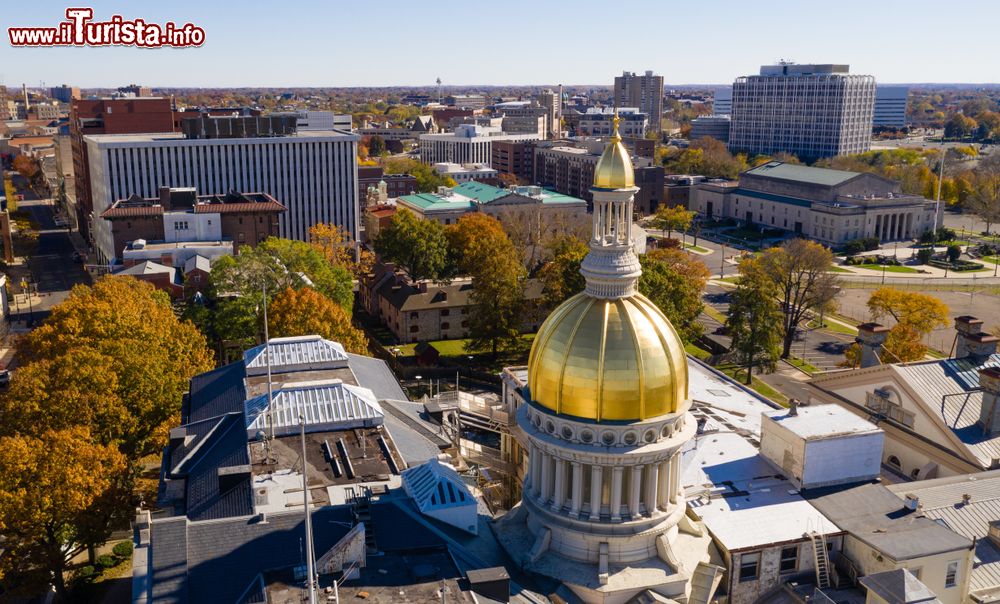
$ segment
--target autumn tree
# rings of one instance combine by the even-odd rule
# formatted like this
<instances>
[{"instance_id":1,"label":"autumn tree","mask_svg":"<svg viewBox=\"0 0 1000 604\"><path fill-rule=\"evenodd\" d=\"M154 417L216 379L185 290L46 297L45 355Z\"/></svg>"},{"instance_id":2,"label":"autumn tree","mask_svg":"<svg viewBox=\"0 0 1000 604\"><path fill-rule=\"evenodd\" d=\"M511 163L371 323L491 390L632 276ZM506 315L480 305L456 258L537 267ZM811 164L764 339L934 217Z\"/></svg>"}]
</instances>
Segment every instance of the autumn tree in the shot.
<instances>
[{"instance_id":1,"label":"autumn tree","mask_svg":"<svg viewBox=\"0 0 1000 604\"><path fill-rule=\"evenodd\" d=\"M783 312L781 358L789 358L799 324L811 313L828 309L834 301L838 288L838 279L829 271L833 258L831 251L820 244L808 240L796 238L785 242L782 246L765 249L758 257L742 261L739 267L741 276L769 284L764 290L772 293Z\"/></svg>"},{"instance_id":2,"label":"autumn tree","mask_svg":"<svg viewBox=\"0 0 1000 604\"><path fill-rule=\"evenodd\" d=\"M178 320L172 310L168 296L148 283L127 277L109 277L98 280L92 287L76 286L65 301L52 308L50 316L22 340L22 360L30 362L48 362L49 379L30 387L12 386L11 396L24 394L25 414L36 408L42 415L31 415L39 425L54 412L46 409L45 396L61 398L61 388L73 392L68 382L73 372L79 372L87 384L106 392L112 388L126 411L110 411L117 402L98 403L93 417L100 417L107 409L119 426L102 426L100 421L93 425L99 436L106 428L119 436L106 441L117 446L132 461L159 451L164 442L167 427L176 420L182 398L193 375L210 370L214 365L204 337L190 322ZM114 373L115 381L94 376L86 377L89 370L73 358L78 357L93 361L99 369ZM40 378L44 368L31 374ZM88 416L81 415L79 424Z\"/></svg>"},{"instance_id":3,"label":"autumn tree","mask_svg":"<svg viewBox=\"0 0 1000 604\"><path fill-rule=\"evenodd\" d=\"M13 164L13 168L23 177L30 182L34 181L40 174L40 168L37 160L22 154L19 154L14 157Z\"/></svg>"},{"instance_id":4,"label":"autumn tree","mask_svg":"<svg viewBox=\"0 0 1000 604\"><path fill-rule=\"evenodd\" d=\"M374 264L374 258L370 251L360 246L356 246L349 232L344 228L338 225L323 223L318 223L309 228L309 242L333 266L342 268L352 274L355 278L359 278L368 272Z\"/></svg>"},{"instance_id":5,"label":"autumn tree","mask_svg":"<svg viewBox=\"0 0 1000 604\"><path fill-rule=\"evenodd\" d=\"M381 230L374 243L375 248L384 260L395 262L415 281L426 279L436 279L444 273L448 255L448 245L444 226L434 220L421 220L406 208L400 208L394 215L388 226Z\"/></svg>"},{"instance_id":6,"label":"autumn tree","mask_svg":"<svg viewBox=\"0 0 1000 604\"><path fill-rule=\"evenodd\" d=\"M679 205L673 206L662 204L657 209L652 221L653 226L663 232L665 238L669 238L673 231L678 231L683 232L690 228L695 212L687 210L684 206Z\"/></svg>"},{"instance_id":7,"label":"autumn tree","mask_svg":"<svg viewBox=\"0 0 1000 604\"><path fill-rule=\"evenodd\" d=\"M734 356L737 364L746 368L746 384L751 385L754 367L760 367L772 372L781 352L782 317L775 300L769 291L771 284L759 271L748 271L745 275L740 277L737 287L732 294L726 326L731 337L730 350Z\"/></svg>"},{"instance_id":8,"label":"autumn tree","mask_svg":"<svg viewBox=\"0 0 1000 604\"><path fill-rule=\"evenodd\" d=\"M539 270L538 275L543 284L543 305L551 310L573 295L583 290L585 286L585 281L580 271L581 264L589 249L585 243L576 237L566 236L554 240L549 247L552 258Z\"/></svg>"},{"instance_id":9,"label":"autumn tree","mask_svg":"<svg viewBox=\"0 0 1000 604\"><path fill-rule=\"evenodd\" d=\"M889 287L883 287L872 293L867 304L873 319L877 321L891 318L895 323L891 328L883 347L896 362L904 362L920 360L926 356L928 348L922 341L933 329L948 325L949 309L939 298L918 292L904 291Z\"/></svg>"},{"instance_id":10,"label":"autumn tree","mask_svg":"<svg viewBox=\"0 0 1000 604\"><path fill-rule=\"evenodd\" d=\"M351 318L340 305L308 286L300 289L286 288L275 297L269 308L269 336L274 337L298 336L315 334L340 343L350 352L357 354L368 354L367 339L362 331L356 328L351 322Z\"/></svg>"},{"instance_id":11,"label":"autumn tree","mask_svg":"<svg viewBox=\"0 0 1000 604\"><path fill-rule=\"evenodd\" d=\"M992 155L980 161L978 168L974 173L972 186L974 191L967 197L964 204L965 208L979 218L985 223L987 235L990 232L992 225L1000 221L1000 156Z\"/></svg>"},{"instance_id":12,"label":"autumn tree","mask_svg":"<svg viewBox=\"0 0 1000 604\"><path fill-rule=\"evenodd\" d=\"M95 444L84 427L60 430L39 430L36 436L21 435L0 437L0 533L3 537L3 554L0 558L0 583L20 588L37 587L52 583L61 601L69 601L64 576L69 561L80 552L89 528L91 509L112 486L115 477L123 472L126 465L125 457L114 447Z\"/></svg>"},{"instance_id":13,"label":"autumn tree","mask_svg":"<svg viewBox=\"0 0 1000 604\"><path fill-rule=\"evenodd\" d=\"M472 278L470 326L470 340L467 344L468 351L488 349L494 357L501 351L512 350L520 346L520 328L523 320L525 272L518 252L496 219L481 213L475 213L462 216L454 226L448 229L448 239L452 248L451 255L458 259L458 270Z\"/></svg>"},{"instance_id":14,"label":"autumn tree","mask_svg":"<svg viewBox=\"0 0 1000 604\"><path fill-rule=\"evenodd\" d=\"M701 261L678 249L658 249L641 256L642 274L639 280L639 291L648 298L665 314L684 341L688 342L701 335L701 327L698 318L703 309L702 296L711 272Z\"/></svg>"}]
</instances>

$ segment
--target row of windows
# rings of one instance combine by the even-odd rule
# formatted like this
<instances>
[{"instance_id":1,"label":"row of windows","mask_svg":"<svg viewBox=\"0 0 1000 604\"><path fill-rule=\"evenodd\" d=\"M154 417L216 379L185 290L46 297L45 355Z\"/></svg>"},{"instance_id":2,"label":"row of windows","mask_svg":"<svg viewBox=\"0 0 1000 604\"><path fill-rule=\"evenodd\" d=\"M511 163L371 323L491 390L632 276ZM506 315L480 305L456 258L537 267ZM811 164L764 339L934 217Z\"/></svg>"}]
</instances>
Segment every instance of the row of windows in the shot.
<instances>
[{"instance_id":1,"label":"row of windows","mask_svg":"<svg viewBox=\"0 0 1000 604\"><path fill-rule=\"evenodd\" d=\"M144 197L157 196L159 186L196 186L201 193L225 193L231 190L269 192L289 208L282 221L282 235L303 239L308 227L317 222L333 222L354 230L354 196L353 177L355 156L351 142L306 142L290 143L205 145L157 147L126 147L107 150L108 180L112 188L107 192L111 199L125 198L135 194Z\"/></svg>"}]
</instances>

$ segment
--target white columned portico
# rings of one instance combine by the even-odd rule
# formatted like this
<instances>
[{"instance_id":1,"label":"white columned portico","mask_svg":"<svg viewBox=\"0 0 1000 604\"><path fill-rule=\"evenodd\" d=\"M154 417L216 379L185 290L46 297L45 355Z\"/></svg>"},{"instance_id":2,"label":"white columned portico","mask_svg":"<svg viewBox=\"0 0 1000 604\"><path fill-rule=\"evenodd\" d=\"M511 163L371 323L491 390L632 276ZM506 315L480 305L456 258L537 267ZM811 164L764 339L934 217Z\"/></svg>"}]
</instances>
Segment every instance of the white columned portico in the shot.
<instances>
[{"instance_id":1,"label":"white columned portico","mask_svg":"<svg viewBox=\"0 0 1000 604\"><path fill-rule=\"evenodd\" d=\"M615 466L612 470L612 480L610 498L610 516L612 522L617 522L621 520L621 507L623 480L623 474L624 468L620 466Z\"/></svg>"},{"instance_id":2,"label":"white columned portico","mask_svg":"<svg viewBox=\"0 0 1000 604\"><path fill-rule=\"evenodd\" d=\"M583 467L581 463L575 461L571 462L572 472L571 495L570 514L575 517L579 515L582 503L583 487Z\"/></svg>"},{"instance_id":3,"label":"white columned portico","mask_svg":"<svg viewBox=\"0 0 1000 604\"><path fill-rule=\"evenodd\" d=\"M602 500L603 467L595 464L591 468L590 508L589 515L589 519L593 521L599 520L600 516Z\"/></svg>"}]
</instances>

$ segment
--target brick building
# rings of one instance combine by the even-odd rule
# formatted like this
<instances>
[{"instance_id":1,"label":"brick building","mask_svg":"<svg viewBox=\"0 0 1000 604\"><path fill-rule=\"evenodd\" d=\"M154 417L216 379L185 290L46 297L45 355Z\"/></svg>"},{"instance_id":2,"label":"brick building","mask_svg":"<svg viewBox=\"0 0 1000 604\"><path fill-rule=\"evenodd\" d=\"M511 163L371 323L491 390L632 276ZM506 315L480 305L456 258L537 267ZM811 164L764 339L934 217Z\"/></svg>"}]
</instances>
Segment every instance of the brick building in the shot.
<instances>
[{"instance_id":1,"label":"brick building","mask_svg":"<svg viewBox=\"0 0 1000 604\"><path fill-rule=\"evenodd\" d=\"M81 234L89 240L90 221L93 205L87 146L83 140L84 135L101 134L157 133L176 131L170 98L104 98L98 99L75 100L71 103L69 126L75 181L78 221Z\"/></svg>"},{"instance_id":2,"label":"brick building","mask_svg":"<svg viewBox=\"0 0 1000 604\"><path fill-rule=\"evenodd\" d=\"M358 166L358 185L359 195L364 196L369 186L378 186L379 181L384 181L386 185L386 193L389 198L394 198L412 193L416 190L416 178L409 174L385 174L383 168L379 166Z\"/></svg>"},{"instance_id":3,"label":"brick building","mask_svg":"<svg viewBox=\"0 0 1000 604\"><path fill-rule=\"evenodd\" d=\"M509 174L515 176L520 183L531 184L534 179L534 163L533 159L534 149L534 141L495 141L492 147L492 167L500 174Z\"/></svg>"},{"instance_id":4,"label":"brick building","mask_svg":"<svg viewBox=\"0 0 1000 604\"><path fill-rule=\"evenodd\" d=\"M534 170L533 183L544 187L548 187L560 193L586 200L589 204L592 200L591 190L595 167L601 155L605 142L604 138L576 140L544 141L536 143L534 147ZM660 204L663 195L664 173L662 166L652 166L652 160L636 153L633 158L635 185L641 189L635 196L635 212L648 215Z\"/></svg>"},{"instance_id":5,"label":"brick building","mask_svg":"<svg viewBox=\"0 0 1000 604\"><path fill-rule=\"evenodd\" d=\"M471 294L474 289L470 278L457 278L446 284L429 281L412 282L391 263L380 263L363 280L359 291L362 304L367 312L386 326L401 343L465 338L469 337L469 317L472 310ZM525 286L525 298L531 311L523 313L522 333L536 332L545 316L530 303L542 298L542 283L536 279L527 279Z\"/></svg>"},{"instance_id":6,"label":"brick building","mask_svg":"<svg viewBox=\"0 0 1000 604\"><path fill-rule=\"evenodd\" d=\"M287 208L265 193L231 193L227 195L211 195L199 196L194 188L175 188L161 187L159 198L144 199L135 197L115 202L100 217L110 222L116 258L120 260L130 243L139 240L148 243L161 242L171 244L194 242L232 242L232 252L237 254L241 245L253 245L271 236L278 236L279 217Z\"/></svg>"}]
</instances>

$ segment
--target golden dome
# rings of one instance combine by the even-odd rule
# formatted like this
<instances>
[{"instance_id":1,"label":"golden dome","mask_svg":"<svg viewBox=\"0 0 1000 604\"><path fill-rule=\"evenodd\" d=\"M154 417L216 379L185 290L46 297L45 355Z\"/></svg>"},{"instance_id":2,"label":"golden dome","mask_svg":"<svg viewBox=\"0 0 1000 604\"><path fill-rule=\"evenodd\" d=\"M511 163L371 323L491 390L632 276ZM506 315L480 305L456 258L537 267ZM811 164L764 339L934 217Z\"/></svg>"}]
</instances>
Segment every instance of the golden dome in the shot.
<instances>
[{"instance_id":1,"label":"golden dome","mask_svg":"<svg viewBox=\"0 0 1000 604\"><path fill-rule=\"evenodd\" d=\"M640 420L679 411L687 399L687 360L682 342L669 321L652 302L640 294L614 299L600 299L581 293L567 300L548 317L535 338L529 358L528 381L530 396L536 403L557 413L593 420Z\"/></svg>"},{"instance_id":2,"label":"golden dome","mask_svg":"<svg viewBox=\"0 0 1000 604\"><path fill-rule=\"evenodd\" d=\"M630 188L634 186L634 169L628 152L622 143L618 130L618 126L620 119L616 113L613 119L614 128L612 136L601 157L595 167L593 187L604 189L615 189Z\"/></svg>"}]
</instances>

